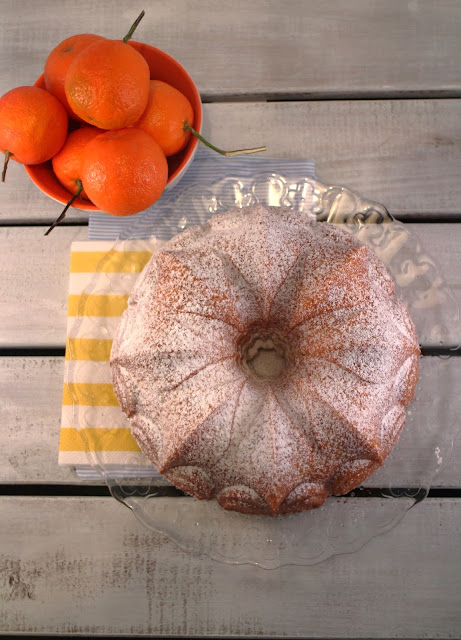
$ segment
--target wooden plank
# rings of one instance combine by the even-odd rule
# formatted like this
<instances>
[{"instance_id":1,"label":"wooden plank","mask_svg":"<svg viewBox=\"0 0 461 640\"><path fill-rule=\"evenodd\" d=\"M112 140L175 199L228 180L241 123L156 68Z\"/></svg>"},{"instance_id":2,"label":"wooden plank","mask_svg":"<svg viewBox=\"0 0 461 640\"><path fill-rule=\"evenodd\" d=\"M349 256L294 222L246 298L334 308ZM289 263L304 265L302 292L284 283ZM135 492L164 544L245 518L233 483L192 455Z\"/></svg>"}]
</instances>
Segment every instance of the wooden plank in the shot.
<instances>
[{"instance_id":1,"label":"wooden plank","mask_svg":"<svg viewBox=\"0 0 461 640\"><path fill-rule=\"evenodd\" d=\"M81 484L72 467L57 467L57 462L64 363L63 358L29 357L0 358L0 383L2 402L0 409L0 483ZM412 486L411 477L421 479L421 474L410 475L415 460L428 460L423 469L436 470L438 460L442 459L442 466L433 481L433 487L459 487L461 476L461 438L455 439L452 451L451 442L461 430L461 399L458 382L461 378L461 358L456 357L446 360L435 357L424 357L421 361L420 379L415 402L412 406L407 425L395 456L395 462L390 461L367 482L366 487ZM440 450L437 455L435 451L437 446ZM90 484L104 484L96 481ZM427 397L432 399L428 404Z\"/></svg>"},{"instance_id":2,"label":"wooden plank","mask_svg":"<svg viewBox=\"0 0 461 640\"><path fill-rule=\"evenodd\" d=\"M197 637L235 637L424 638L459 637L461 629L461 578L459 570L460 552L461 500L427 500L408 512L401 523L393 530L371 541L357 553L334 557L319 565L307 567L290 566L270 571L247 565L229 566L181 551L166 538L142 528L130 511L111 498L4 498L0 499L0 548L0 632L35 634L122 634Z\"/></svg>"},{"instance_id":3,"label":"wooden plank","mask_svg":"<svg viewBox=\"0 0 461 640\"><path fill-rule=\"evenodd\" d=\"M43 237L44 230L40 227L12 228L0 228L0 271L2 275L0 282L0 346L20 346L26 344L30 346L63 346L65 342L67 319L67 307L70 249L72 242L87 239L87 227L58 227L53 232L54 237ZM15 326L23 327L24 333L21 338L22 330L15 331Z\"/></svg>"},{"instance_id":4,"label":"wooden plank","mask_svg":"<svg viewBox=\"0 0 461 640\"><path fill-rule=\"evenodd\" d=\"M461 146L459 142L461 138L461 99L429 100L391 100L336 101L229 104L204 104L204 135L222 148L251 147L266 144L268 157L313 159L316 163L318 177L325 182L347 186L385 205L396 216L403 219L410 216L422 219L439 215L461 216ZM4 223L33 221L49 225L59 214L62 207L39 191L30 181L22 166L10 162L7 179L0 189L0 220ZM83 221L89 219L87 213L73 209L68 216L68 220Z\"/></svg>"},{"instance_id":5,"label":"wooden plank","mask_svg":"<svg viewBox=\"0 0 461 640\"><path fill-rule=\"evenodd\" d=\"M59 445L64 358L19 358L0 358L0 385L1 391L0 421L3 426L0 432L0 483L74 483L78 479L72 467L58 467L57 456Z\"/></svg>"},{"instance_id":6,"label":"wooden plank","mask_svg":"<svg viewBox=\"0 0 461 640\"><path fill-rule=\"evenodd\" d=\"M362 96L461 95L461 85L459 72L461 21L458 0L418 1L383 0L369 3L358 0L288 0L282 3L272 0L220 2L218 8L213 0L170 0L148 9L134 37L164 50L177 59L186 67L206 99L282 96L331 97ZM21 21L18 21L18 6L13 0L2 0L3 35L0 51L1 93L14 86L33 82L41 72L49 50L65 38L76 33L97 33L110 38L122 39L139 10L119 0L102 0L96 4L85 0L76 5L70 0L62 2L25 0L21 1Z\"/></svg>"},{"instance_id":7,"label":"wooden plank","mask_svg":"<svg viewBox=\"0 0 461 640\"><path fill-rule=\"evenodd\" d=\"M362 101L331 101L280 103L218 104L206 105L205 120L207 135L223 148L233 148L238 138L246 146L267 145L267 156L285 158L309 158L315 161L317 175L324 183L343 185L385 205L393 215L403 220L410 215L421 220L442 215L457 216L461 213L461 125L460 120L461 100L366 100Z\"/></svg>"},{"instance_id":8,"label":"wooden plank","mask_svg":"<svg viewBox=\"0 0 461 640\"><path fill-rule=\"evenodd\" d=\"M70 227L59 227L53 231L53 236L43 238L43 228L39 227L0 228L0 271L2 275L0 282L0 347L63 347L65 343L67 316L68 275L70 247L74 240L84 240L87 233L86 228ZM461 224L409 224L408 228L417 234L427 253L435 257L458 302L461 302ZM461 328L451 325L453 330L452 342L461 343Z\"/></svg>"}]
</instances>

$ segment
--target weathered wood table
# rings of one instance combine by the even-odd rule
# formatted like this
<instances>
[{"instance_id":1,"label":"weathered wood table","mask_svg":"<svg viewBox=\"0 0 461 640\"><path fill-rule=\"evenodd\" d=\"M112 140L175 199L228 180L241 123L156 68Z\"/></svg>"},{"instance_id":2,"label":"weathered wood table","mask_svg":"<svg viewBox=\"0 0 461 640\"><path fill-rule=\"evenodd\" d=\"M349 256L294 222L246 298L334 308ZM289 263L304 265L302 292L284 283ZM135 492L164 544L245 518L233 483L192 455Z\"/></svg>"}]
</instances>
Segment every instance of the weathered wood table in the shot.
<instances>
[{"instance_id":1,"label":"weathered wood table","mask_svg":"<svg viewBox=\"0 0 461 640\"><path fill-rule=\"evenodd\" d=\"M461 440L455 440L450 464L440 473L428 498L408 512L397 528L373 540L354 554L336 556L317 566L289 567L268 571L251 566L228 566L180 551L168 538L146 531L126 508L109 496L103 484L80 482L73 469L57 467L66 320L69 252L72 241L87 238L87 215L74 210L66 223L44 239L44 231L61 209L32 185L22 167L12 162L0 193L0 634L137 635L156 637L448 638L461 637ZM68 35L89 31L118 39L142 7L147 11L137 37L170 53L184 65L198 85L204 104L204 134L222 147L267 145L268 157L314 159L318 176L326 183L345 185L387 206L390 212L417 232L428 252L435 256L459 301L461 295L461 2L457 0L286 0L215 2L211 0L165 0L136 7L120 1L1 0L0 95L18 85L33 83L41 73L48 51ZM451 406L461 414L461 357L449 360ZM433 422L434 433L448 425Z\"/></svg>"}]
</instances>

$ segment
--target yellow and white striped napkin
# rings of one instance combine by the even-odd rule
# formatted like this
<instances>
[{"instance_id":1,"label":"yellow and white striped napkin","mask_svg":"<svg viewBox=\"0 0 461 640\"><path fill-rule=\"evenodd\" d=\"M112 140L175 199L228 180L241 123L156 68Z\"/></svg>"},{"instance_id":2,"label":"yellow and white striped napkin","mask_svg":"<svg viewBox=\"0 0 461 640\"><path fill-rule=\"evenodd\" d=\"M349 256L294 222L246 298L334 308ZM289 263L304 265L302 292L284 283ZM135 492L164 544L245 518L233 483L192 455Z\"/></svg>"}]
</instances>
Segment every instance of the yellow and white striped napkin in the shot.
<instances>
[{"instance_id":1,"label":"yellow and white striped napkin","mask_svg":"<svg viewBox=\"0 0 461 640\"><path fill-rule=\"evenodd\" d=\"M71 248L65 378L63 391L61 429L59 451L59 465L75 465L80 476L89 477L98 474L94 468L110 469L114 476L151 476L158 475L154 468L140 451L130 432L129 424L119 405L113 389L109 363L112 342L130 293L140 273L161 242L132 241L118 242L115 250L113 242L90 242L74 242Z\"/></svg>"}]
</instances>

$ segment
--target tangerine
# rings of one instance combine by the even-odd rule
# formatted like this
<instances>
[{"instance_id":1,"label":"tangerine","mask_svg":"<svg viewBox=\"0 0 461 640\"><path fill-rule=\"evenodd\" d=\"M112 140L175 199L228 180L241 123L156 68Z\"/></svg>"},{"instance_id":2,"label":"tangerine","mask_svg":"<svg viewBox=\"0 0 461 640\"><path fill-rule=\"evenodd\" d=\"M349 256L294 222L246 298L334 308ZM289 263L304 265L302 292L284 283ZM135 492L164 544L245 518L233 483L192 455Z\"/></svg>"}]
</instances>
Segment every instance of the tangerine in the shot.
<instances>
[{"instance_id":1,"label":"tangerine","mask_svg":"<svg viewBox=\"0 0 461 640\"><path fill-rule=\"evenodd\" d=\"M78 197L89 200L83 188L80 169L82 153L87 144L102 132L97 128L89 126L84 126L79 129L73 131L69 134L63 147L52 159L53 170L59 181L72 195L61 213L48 229L44 235L48 235L64 218L69 208Z\"/></svg>"},{"instance_id":2,"label":"tangerine","mask_svg":"<svg viewBox=\"0 0 461 640\"><path fill-rule=\"evenodd\" d=\"M127 128L102 133L87 144L82 154L81 173L83 186L90 200L100 209L113 215L122 216L131 215L150 207L163 193L168 177L168 167L165 155L160 147L149 134L137 128Z\"/></svg>"},{"instance_id":3,"label":"tangerine","mask_svg":"<svg viewBox=\"0 0 461 640\"><path fill-rule=\"evenodd\" d=\"M68 117L65 109L56 97L43 89L31 86L22 86L11 90L0 98L0 148L5 155L5 162L2 177L4 182L7 165L10 157L23 164L40 164L52 158L62 147L66 138L68 127Z\"/></svg>"},{"instance_id":4,"label":"tangerine","mask_svg":"<svg viewBox=\"0 0 461 640\"><path fill-rule=\"evenodd\" d=\"M80 128L70 133L61 149L52 159L52 164L53 170L60 183L73 195L77 195L82 198L90 200L81 186L81 171L80 169L82 153L87 144L103 131L94 127L85 125Z\"/></svg>"},{"instance_id":5,"label":"tangerine","mask_svg":"<svg viewBox=\"0 0 461 640\"><path fill-rule=\"evenodd\" d=\"M194 114L192 106L188 99L176 88L160 80L151 80L147 105L143 114L135 126L150 134L163 150L166 156L170 156L176 154L186 146L191 134L184 126L186 122L192 127L194 123Z\"/></svg>"},{"instance_id":6,"label":"tangerine","mask_svg":"<svg viewBox=\"0 0 461 640\"><path fill-rule=\"evenodd\" d=\"M65 108L69 116L73 118L77 117L70 107L67 100L64 86L66 73L70 65L79 53L88 46L93 43L105 39L101 36L92 34L77 34L65 39L52 50L45 63L44 72L45 85L47 90L58 98Z\"/></svg>"},{"instance_id":7,"label":"tangerine","mask_svg":"<svg viewBox=\"0 0 461 640\"><path fill-rule=\"evenodd\" d=\"M141 116L146 107L149 93L150 70L146 61L140 53L127 43L144 13L142 12L123 40L101 40L90 45L79 53L68 68L65 79L65 94L71 109L83 120L102 129L118 129L133 125Z\"/></svg>"}]
</instances>

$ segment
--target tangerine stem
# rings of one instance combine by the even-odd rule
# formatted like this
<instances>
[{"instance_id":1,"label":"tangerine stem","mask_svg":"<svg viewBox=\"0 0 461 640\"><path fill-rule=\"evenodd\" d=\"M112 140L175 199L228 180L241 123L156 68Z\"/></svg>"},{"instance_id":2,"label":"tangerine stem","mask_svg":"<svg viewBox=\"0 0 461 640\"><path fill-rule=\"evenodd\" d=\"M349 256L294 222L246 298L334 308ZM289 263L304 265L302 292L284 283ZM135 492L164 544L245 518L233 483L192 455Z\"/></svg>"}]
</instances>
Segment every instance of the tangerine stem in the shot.
<instances>
[{"instance_id":1,"label":"tangerine stem","mask_svg":"<svg viewBox=\"0 0 461 640\"><path fill-rule=\"evenodd\" d=\"M67 203L65 207L60 215L53 223L49 228L44 235L47 236L64 218L68 209L80 194L83 190L83 186L81 180L77 178L76 183L78 188L76 192Z\"/></svg>"},{"instance_id":2,"label":"tangerine stem","mask_svg":"<svg viewBox=\"0 0 461 640\"><path fill-rule=\"evenodd\" d=\"M1 182L4 183L5 181L6 174L7 168L9 161L10 158L13 154L7 150L5 150L4 155L5 156L2 174L1 178Z\"/></svg>"},{"instance_id":3,"label":"tangerine stem","mask_svg":"<svg viewBox=\"0 0 461 640\"><path fill-rule=\"evenodd\" d=\"M250 154L267 150L265 146L255 148L227 151L220 149L209 142L200 134L186 121L184 124L184 130L186 130L196 137L208 147L213 150L222 155L229 157L245 154Z\"/></svg>"},{"instance_id":4,"label":"tangerine stem","mask_svg":"<svg viewBox=\"0 0 461 640\"><path fill-rule=\"evenodd\" d=\"M136 29L139 23L144 16L145 15L145 11L143 10L132 25L129 31L123 39L123 42L127 43L132 37L134 32Z\"/></svg>"}]
</instances>

